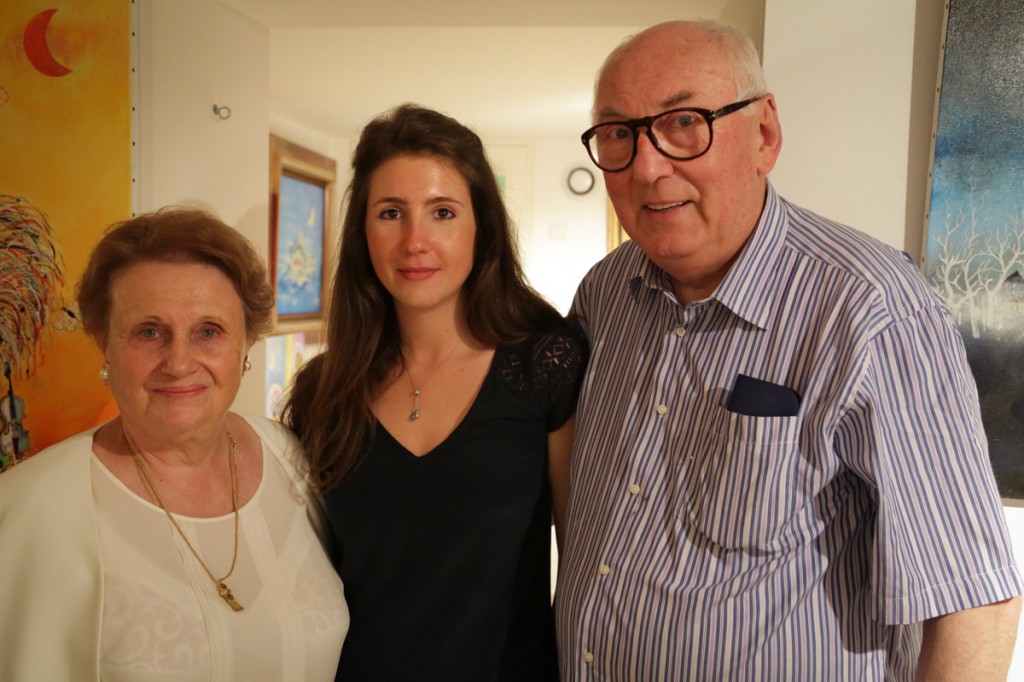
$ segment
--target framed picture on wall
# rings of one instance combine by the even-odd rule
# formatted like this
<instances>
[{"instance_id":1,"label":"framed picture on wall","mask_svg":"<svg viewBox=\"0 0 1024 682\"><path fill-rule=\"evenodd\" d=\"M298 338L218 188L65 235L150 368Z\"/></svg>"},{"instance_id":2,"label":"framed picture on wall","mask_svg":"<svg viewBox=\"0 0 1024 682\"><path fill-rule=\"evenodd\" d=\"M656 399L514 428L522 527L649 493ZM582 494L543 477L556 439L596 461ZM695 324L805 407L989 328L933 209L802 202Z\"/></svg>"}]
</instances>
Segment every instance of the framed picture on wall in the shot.
<instances>
[{"instance_id":1,"label":"framed picture on wall","mask_svg":"<svg viewBox=\"0 0 1024 682\"><path fill-rule=\"evenodd\" d=\"M270 135L270 236L269 263L276 294L276 315L278 322L295 322L318 323L322 317L330 269L331 235L333 231L331 209L336 180L336 162L330 158L277 136Z\"/></svg>"},{"instance_id":2,"label":"framed picture on wall","mask_svg":"<svg viewBox=\"0 0 1024 682\"><path fill-rule=\"evenodd\" d=\"M610 198L607 202L607 251L611 252L621 244L630 238L625 232L618 218Z\"/></svg>"},{"instance_id":3,"label":"framed picture on wall","mask_svg":"<svg viewBox=\"0 0 1024 682\"><path fill-rule=\"evenodd\" d=\"M964 340L966 354L976 381L992 466L1004 503L1024 506L1024 360L1024 137L1021 133L1020 103L1024 98L1024 5L1018 0L948 0L946 14L926 230L925 274L950 308Z\"/></svg>"}]
</instances>

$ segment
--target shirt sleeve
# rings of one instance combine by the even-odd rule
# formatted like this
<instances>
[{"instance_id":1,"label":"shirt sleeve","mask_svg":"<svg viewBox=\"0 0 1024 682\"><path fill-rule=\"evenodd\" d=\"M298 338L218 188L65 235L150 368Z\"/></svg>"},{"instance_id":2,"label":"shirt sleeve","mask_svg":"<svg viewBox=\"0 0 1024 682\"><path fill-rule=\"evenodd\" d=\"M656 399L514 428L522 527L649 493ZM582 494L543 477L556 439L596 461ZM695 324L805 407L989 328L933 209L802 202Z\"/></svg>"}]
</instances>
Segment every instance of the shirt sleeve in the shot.
<instances>
[{"instance_id":1,"label":"shirt sleeve","mask_svg":"<svg viewBox=\"0 0 1024 682\"><path fill-rule=\"evenodd\" d=\"M875 488L877 511L871 570L876 619L888 624L911 623L995 602L1021 594L1024 586L1014 560L1003 510L988 455L976 388L959 333L944 306L928 306L886 328L869 343L852 405L837 433L836 442L841 457Z\"/></svg>"},{"instance_id":2,"label":"shirt sleeve","mask_svg":"<svg viewBox=\"0 0 1024 682\"><path fill-rule=\"evenodd\" d=\"M585 338L589 336L587 308L588 290L588 284L591 276L589 273L581 282L576 291L567 317L570 323L582 332Z\"/></svg>"}]
</instances>

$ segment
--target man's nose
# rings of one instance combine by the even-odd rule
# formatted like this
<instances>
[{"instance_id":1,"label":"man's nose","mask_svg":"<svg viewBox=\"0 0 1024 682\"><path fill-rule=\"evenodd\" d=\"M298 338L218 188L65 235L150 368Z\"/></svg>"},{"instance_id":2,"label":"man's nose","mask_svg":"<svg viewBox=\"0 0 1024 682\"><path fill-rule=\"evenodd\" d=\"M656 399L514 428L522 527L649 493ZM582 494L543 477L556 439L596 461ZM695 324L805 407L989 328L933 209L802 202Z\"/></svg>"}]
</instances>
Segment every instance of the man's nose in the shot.
<instances>
[{"instance_id":1,"label":"man's nose","mask_svg":"<svg viewBox=\"0 0 1024 682\"><path fill-rule=\"evenodd\" d=\"M674 169L671 160L659 151L652 140L649 128L639 132L636 143L636 154L632 164L633 176L638 179L651 181L672 173Z\"/></svg>"}]
</instances>

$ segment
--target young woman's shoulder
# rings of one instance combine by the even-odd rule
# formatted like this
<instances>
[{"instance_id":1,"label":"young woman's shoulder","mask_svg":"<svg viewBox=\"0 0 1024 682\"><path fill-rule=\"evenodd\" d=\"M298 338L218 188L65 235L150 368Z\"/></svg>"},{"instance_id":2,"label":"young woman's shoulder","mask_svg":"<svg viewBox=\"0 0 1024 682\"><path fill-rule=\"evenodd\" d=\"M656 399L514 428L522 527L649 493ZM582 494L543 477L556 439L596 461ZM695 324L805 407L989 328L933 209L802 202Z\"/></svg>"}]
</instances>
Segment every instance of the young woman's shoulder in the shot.
<instances>
[{"instance_id":1,"label":"young woman's shoulder","mask_svg":"<svg viewBox=\"0 0 1024 682\"><path fill-rule=\"evenodd\" d=\"M496 359L501 375L514 386L537 401L544 413L549 431L557 430L574 413L576 400L586 366L588 351L586 338L578 326L570 321L558 320L533 333L526 341L500 351Z\"/></svg>"},{"instance_id":2,"label":"young woman's shoulder","mask_svg":"<svg viewBox=\"0 0 1024 682\"><path fill-rule=\"evenodd\" d=\"M528 339L518 346L518 350L528 356L530 364L536 365L541 369L549 369L554 366L573 368L585 365L588 353L588 346L586 337L579 326L574 321L560 318L533 333Z\"/></svg>"}]
</instances>

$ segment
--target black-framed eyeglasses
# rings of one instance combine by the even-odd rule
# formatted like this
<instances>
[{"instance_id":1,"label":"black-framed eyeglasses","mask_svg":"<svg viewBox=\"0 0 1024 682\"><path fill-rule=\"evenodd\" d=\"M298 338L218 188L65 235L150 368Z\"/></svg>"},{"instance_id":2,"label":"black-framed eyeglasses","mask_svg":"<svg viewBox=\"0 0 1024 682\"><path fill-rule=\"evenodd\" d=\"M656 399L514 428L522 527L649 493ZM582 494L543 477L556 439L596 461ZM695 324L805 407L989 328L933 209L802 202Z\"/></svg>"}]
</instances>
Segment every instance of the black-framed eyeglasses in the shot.
<instances>
[{"instance_id":1,"label":"black-framed eyeglasses","mask_svg":"<svg viewBox=\"0 0 1024 682\"><path fill-rule=\"evenodd\" d=\"M637 143L641 128L645 128L648 139L661 154L673 160L684 161L700 157L710 149L713 139L713 121L739 110L761 98L754 97L727 105L716 110L694 107L672 109L655 115L624 121L612 121L595 125L582 134L581 139L595 165L604 172L619 172L629 167L637 154Z\"/></svg>"}]
</instances>

